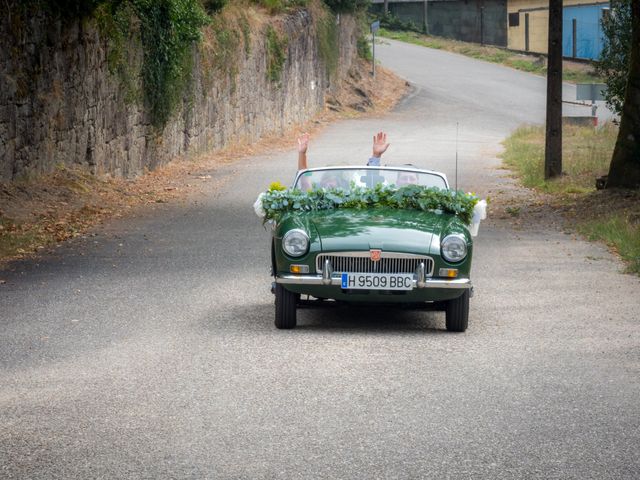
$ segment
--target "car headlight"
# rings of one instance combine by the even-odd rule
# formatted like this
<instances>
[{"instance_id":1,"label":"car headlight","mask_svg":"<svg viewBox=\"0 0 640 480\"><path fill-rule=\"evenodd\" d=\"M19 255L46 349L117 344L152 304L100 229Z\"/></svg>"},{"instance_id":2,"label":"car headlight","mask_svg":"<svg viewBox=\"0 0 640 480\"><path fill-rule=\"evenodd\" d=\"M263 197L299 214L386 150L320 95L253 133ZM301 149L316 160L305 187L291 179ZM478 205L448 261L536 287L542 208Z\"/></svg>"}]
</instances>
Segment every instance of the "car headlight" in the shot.
<instances>
[{"instance_id":1,"label":"car headlight","mask_svg":"<svg viewBox=\"0 0 640 480\"><path fill-rule=\"evenodd\" d=\"M294 229L287 232L284 236L282 242L282 248L289 256L296 257L302 256L307 252L309 244L309 236L302 230L298 229Z\"/></svg>"},{"instance_id":2,"label":"car headlight","mask_svg":"<svg viewBox=\"0 0 640 480\"><path fill-rule=\"evenodd\" d=\"M460 235L453 234L455 235L447 235L441 243L441 250L443 258L446 260L453 263L462 261L467 256L467 244L465 239Z\"/></svg>"}]
</instances>

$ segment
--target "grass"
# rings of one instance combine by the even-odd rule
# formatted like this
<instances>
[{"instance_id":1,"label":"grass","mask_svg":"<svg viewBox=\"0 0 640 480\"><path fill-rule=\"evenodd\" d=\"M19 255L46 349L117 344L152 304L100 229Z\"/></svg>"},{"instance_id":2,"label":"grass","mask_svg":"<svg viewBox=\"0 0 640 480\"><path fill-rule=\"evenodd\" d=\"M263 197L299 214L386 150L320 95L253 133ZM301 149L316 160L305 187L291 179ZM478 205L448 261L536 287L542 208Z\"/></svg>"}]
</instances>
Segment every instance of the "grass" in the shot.
<instances>
[{"instance_id":1,"label":"grass","mask_svg":"<svg viewBox=\"0 0 640 480\"><path fill-rule=\"evenodd\" d=\"M377 32L379 36L406 42L435 49L445 49L445 43L444 38L443 40L409 31L402 31L388 30L381 27Z\"/></svg>"},{"instance_id":2,"label":"grass","mask_svg":"<svg viewBox=\"0 0 640 480\"><path fill-rule=\"evenodd\" d=\"M410 31L401 31L389 30L381 28L378 32L380 36L430 48L449 51L480 60L504 65L519 70L544 76L546 75L546 68L544 58L515 52L503 48L491 46L483 46L478 44L430 36ZM563 66L563 79L568 82L577 83L600 83L604 81L592 69L585 65L565 62Z\"/></svg>"},{"instance_id":3,"label":"grass","mask_svg":"<svg viewBox=\"0 0 640 480\"><path fill-rule=\"evenodd\" d=\"M505 150L502 156L504 164L514 172L524 186L549 194L552 208L567 212L567 219L582 234L591 240L604 242L626 262L628 272L640 274L640 192L620 190L595 191L595 179L607 173L618 131L617 127L608 124L600 128L565 126L563 130L563 175L558 179L544 180L544 127L528 126L519 128L504 142ZM512 216L516 213L508 211Z\"/></svg>"},{"instance_id":4,"label":"grass","mask_svg":"<svg viewBox=\"0 0 640 480\"><path fill-rule=\"evenodd\" d=\"M583 127L567 126L563 127L563 176L548 181L544 179L544 126L527 126L519 128L504 142L505 150L502 156L504 163L516 173L526 187L533 188L549 193L560 194L568 194L587 193L595 190L595 178L607 173L617 134L617 127L609 124L597 129Z\"/></svg>"},{"instance_id":5,"label":"grass","mask_svg":"<svg viewBox=\"0 0 640 480\"><path fill-rule=\"evenodd\" d=\"M632 273L640 274L640 224L637 217L626 214L616 214L607 219L601 219L589 221L578 225L578 230L589 239L595 241L602 241L608 245L627 263L627 270ZM631 220L635 217L635 221Z\"/></svg>"}]
</instances>

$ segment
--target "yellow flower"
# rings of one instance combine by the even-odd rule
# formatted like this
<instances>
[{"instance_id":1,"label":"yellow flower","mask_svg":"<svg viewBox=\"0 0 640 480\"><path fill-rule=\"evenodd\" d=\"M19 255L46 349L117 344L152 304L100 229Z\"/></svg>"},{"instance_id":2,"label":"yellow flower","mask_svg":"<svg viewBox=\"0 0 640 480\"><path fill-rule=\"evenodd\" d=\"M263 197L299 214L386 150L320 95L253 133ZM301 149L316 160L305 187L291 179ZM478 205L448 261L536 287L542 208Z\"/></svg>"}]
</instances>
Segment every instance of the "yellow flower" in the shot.
<instances>
[{"instance_id":1,"label":"yellow flower","mask_svg":"<svg viewBox=\"0 0 640 480\"><path fill-rule=\"evenodd\" d=\"M281 191L286 190L286 187L279 182L272 182L269 186L268 190L271 191Z\"/></svg>"}]
</instances>

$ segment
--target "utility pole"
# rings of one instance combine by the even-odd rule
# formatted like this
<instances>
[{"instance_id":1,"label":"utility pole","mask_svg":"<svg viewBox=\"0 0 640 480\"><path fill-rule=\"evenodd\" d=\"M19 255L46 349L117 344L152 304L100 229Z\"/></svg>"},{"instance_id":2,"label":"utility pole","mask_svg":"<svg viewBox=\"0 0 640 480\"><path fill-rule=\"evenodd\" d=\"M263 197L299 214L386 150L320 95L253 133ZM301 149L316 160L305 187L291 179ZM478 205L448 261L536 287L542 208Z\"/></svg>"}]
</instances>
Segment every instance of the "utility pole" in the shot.
<instances>
[{"instance_id":1,"label":"utility pole","mask_svg":"<svg viewBox=\"0 0 640 480\"><path fill-rule=\"evenodd\" d=\"M481 45L484 46L484 5L480 7L480 35Z\"/></svg>"},{"instance_id":2,"label":"utility pole","mask_svg":"<svg viewBox=\"0 0 640 480\"><path fill-rule=\"evenodd\" d=\"M428 22L428 1L424 0L423 5L423 30L426 35L430 34L429 33Z\"/></svg>"},{"instance_id":3,"label":"utility pole","mask_svg":"<svg viewBox=\"0 0 640 480\"><path fill-rule=\"evenodd\" d=\"M544 175L546 180L562 174L562 39L563 5L562 0L549 0L548 60L547 71L547 98Z\"/></svg>"}]
</instances>

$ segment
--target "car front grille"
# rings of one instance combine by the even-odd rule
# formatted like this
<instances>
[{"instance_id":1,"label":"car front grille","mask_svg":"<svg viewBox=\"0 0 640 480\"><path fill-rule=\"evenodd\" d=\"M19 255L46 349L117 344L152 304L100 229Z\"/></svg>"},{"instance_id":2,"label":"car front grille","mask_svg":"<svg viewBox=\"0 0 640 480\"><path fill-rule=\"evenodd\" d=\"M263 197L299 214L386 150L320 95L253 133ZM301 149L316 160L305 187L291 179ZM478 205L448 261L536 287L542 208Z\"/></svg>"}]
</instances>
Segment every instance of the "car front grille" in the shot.
<instances>
[{"instance_id":1,"label":"car front grille","mask_svg":"<svg viewBox=\"0 0 640 480\"><path fill-rule=\"evenodd\" d=\"M380 260L375 262L371 260L369 251L362 252L346 252L319 254L316 258L316 271L321 274L326 260L330 262L333 272L340 273L414 273L422 262L425 266L425 273L427 277L433 274L434 261L431 257L417 255L391 252L381 252L381 256Z\"/></svg>"}]
</instances>

